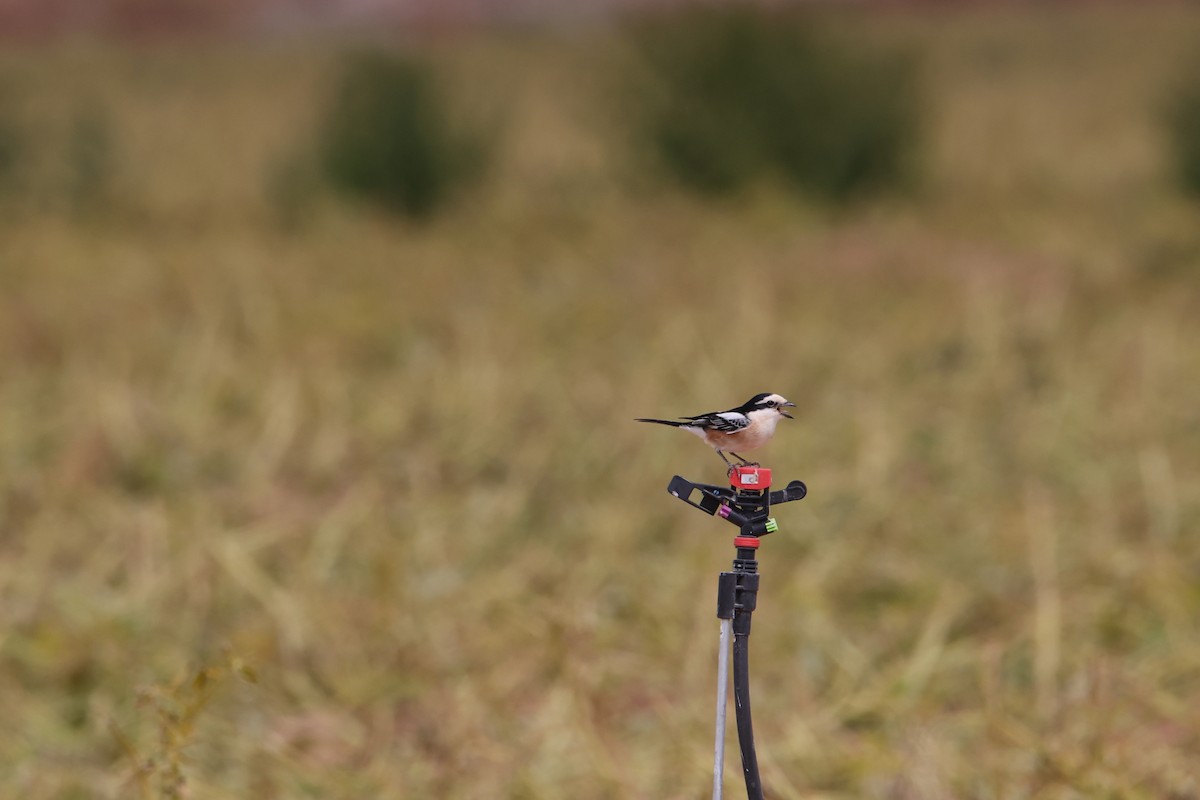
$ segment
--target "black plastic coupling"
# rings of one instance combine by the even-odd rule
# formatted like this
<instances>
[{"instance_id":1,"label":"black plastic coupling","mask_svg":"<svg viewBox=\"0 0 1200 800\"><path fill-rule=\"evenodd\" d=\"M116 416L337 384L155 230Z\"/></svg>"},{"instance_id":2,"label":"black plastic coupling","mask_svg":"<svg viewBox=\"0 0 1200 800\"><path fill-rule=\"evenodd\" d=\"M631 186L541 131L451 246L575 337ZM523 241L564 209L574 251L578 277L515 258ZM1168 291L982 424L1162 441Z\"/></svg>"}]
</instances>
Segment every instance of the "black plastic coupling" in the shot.
<instances>
[{"instance_id":1,"label":"black plastic coupling","mask_svg":"<svg viewBox=\"0 0 1200 800\"><path fill-rule=\"evenodd\" d=\"M730 572L724 572L719 574L717 601L717 618L722 619L733 619L736 602L737 574Z\"/></svg>"},{"instance_id":2,"label":"black plastic coupling","mask_svg":"<svg viewBox=\"0 0 1200 800\"><path fill-rule=\"evenodd\" d=\"M737 581L735 601L735 609L742 612L753 612L756 608L756 600L761 575L744 573L737 575Z\"/></svg>"},{"instance_id":3,"label":"black plastic coupling","mask_svg":"<svg viewBox=\"0 0 1200 800\"><path fill-rule=\"evenodd\" d=\"M753 573L735 573L737 577L737 583L735 595L735 611L733 630L736 635L750 635L751 615L756 607L760 576Z\"/></svg>"},{"instance_id":4,"label":"black plastic coupling","mask_svg":"<svg viewBox=\"0 0 1200 800\"><path fill-rule=\"evenodd\" d=\"M732 564L734 572L740 574L758 572L758 562L756 558L757 553L755 549L738 547L737 555Z\"/></svg>"}]
</instances>

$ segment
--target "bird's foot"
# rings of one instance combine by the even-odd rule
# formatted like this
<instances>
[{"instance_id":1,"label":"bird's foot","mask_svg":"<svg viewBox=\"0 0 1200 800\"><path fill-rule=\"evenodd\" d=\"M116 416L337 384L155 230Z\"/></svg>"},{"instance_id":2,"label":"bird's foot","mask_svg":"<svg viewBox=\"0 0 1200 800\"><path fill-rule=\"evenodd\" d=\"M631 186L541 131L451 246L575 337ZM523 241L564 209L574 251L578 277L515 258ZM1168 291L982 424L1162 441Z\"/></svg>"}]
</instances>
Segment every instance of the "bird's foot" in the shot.
<instances>
[{"instance_id":1,"label":"bird's foot","mask_svg":"<svg viewBox=\"0 0 1200 800\"><path fill-rule=\"evenodd\" d=\"M760 466L759 462L754 462L750 461L744 457L736 453L731 453L731 455L735 456L740 463L739 465L744 467L749 466L756 467Z\"/></svg>"},{"instance_id":2,"label":"bird's foot","mask_svg":"<svg viewBox=\"0 0 1200 800\"><path fill-rule=\"evenodd\" d=\"M761 466L759 462L742 461L737 464L730 465L727 471L727 476L732 477L739 469L746 468L756 468Z\"/></svg>"}]
</instances>

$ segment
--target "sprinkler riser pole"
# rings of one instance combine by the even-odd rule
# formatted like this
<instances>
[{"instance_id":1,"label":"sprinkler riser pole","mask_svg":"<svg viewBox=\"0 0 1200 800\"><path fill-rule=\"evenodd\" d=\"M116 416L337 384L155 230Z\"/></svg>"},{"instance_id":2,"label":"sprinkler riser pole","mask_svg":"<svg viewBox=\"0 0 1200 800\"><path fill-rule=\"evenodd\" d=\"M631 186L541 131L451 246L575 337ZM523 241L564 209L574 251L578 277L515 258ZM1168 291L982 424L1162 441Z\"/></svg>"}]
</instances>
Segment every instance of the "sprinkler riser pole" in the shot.
<instances>
[{"instance_id":1,"label":"sprinkler riser pole","mask_svg":"<svg viewBox=\"0 0 1200 800\"><path fill-rule=\"evenodd\" d=\"M670 494L693 507L734 524L741 534L733 540L737 552L732 572L721 573L718 591L718 616L722 621L721 649L718 664L718 687L713 799L720 800L722 788L728 645L728 632L732 632L734 699L743 770L749 800L764 800L755 749L750 708L748 648L752 614L756 608L759 583L757 553L761 537L779 530L775 521L769 514L771 505L803 499L808 491L802 481L791 481L784 490L770 492L771 470L752 465L741 465L730 468L730 488L695 483L676 475L667 487Z\"/></svg>"}]
</instances>

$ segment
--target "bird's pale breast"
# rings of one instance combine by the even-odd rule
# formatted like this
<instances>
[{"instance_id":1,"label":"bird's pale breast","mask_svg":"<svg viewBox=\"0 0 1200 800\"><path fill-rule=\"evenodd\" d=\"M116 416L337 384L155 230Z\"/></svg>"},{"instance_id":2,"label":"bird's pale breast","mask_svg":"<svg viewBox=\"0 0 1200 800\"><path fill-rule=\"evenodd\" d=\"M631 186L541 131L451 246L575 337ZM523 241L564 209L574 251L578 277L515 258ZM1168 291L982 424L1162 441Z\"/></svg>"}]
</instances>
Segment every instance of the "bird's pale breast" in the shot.
<instances>
[{"instance_id":1,"label":"bird's pale breast","mask_svg":"<svg viewBox=\"0 0 1200 800\"><path fill-rule=\"evenodd\" d=\"M755 449L766 443L772 436L774 425L768 426L761 424L753 424L745 429L731 433L712 431L705 431L705 439L709 445L719 450L747 451Z\"/></svg>"}]
</instances>

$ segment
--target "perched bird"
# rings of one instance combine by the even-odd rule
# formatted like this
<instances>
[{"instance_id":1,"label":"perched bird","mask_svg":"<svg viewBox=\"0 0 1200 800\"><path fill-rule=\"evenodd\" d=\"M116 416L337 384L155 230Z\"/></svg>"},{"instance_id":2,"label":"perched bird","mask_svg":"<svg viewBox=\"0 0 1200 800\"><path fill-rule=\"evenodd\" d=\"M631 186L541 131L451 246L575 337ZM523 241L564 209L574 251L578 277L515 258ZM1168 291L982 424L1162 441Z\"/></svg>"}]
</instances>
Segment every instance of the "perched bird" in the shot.
<instances>
[{"instance_id":1,"label":"perched bird","mask_svg":"<svg viewBox=\"0 0 1200 800\"><path fill-rule=\"evenodd\" d=\"M777 423L782 417L794 418L783 409L796 406L778 394L770 393L760 393L741 405L726 411L714 412L688 417L680 417L678 421L638 417L636 421L660 424L683 429L701 438L715 450L728 466L733 466L723 453L728 452L744 464L751 463L733 450L751 451L767 443L774 434Z\"/></svg>"}]
</instances>

